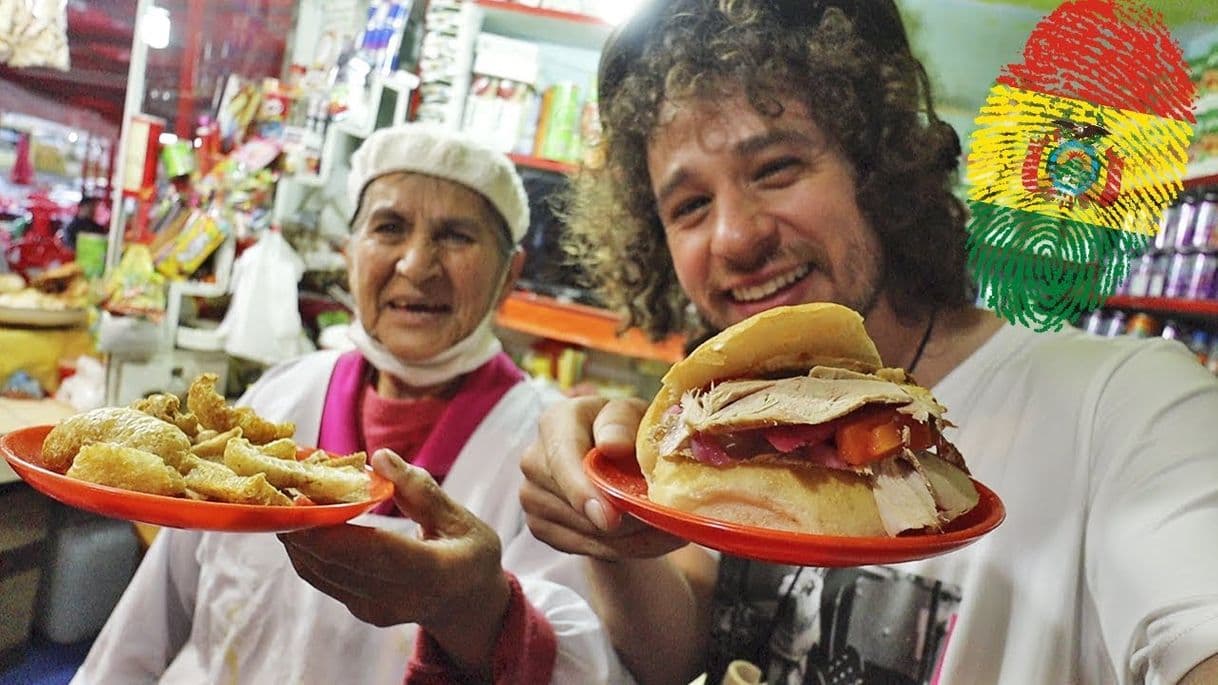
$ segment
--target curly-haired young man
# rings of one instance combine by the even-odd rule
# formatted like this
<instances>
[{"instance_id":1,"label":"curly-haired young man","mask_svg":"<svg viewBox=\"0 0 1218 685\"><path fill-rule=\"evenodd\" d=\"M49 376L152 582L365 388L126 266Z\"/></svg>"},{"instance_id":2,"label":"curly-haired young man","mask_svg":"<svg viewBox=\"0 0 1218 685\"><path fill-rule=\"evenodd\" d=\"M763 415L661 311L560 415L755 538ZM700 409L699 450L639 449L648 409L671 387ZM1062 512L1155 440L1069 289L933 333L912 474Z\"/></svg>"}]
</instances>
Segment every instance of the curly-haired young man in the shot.
<instances>
[{"instance_id":1,"label":"curly-haired young man","mask_svg":"<svg viewBox=\"0 0 1218 685\"><path fill-rule=\"evenodd\" d=\"M603 299L652 335L683 332L695 339L776 306L829 300L856 309L886 364L910 369L950 410L954 435L975 476L1003 496L1009 517L995 533L965 550L896 568L828 569L818 590L818 625L782 597L807 584L791 569L715 556L622 515L593 487L581 469L581 457L594 445L609 453L632 453L644 403L581 398L557 405L543 416L539 440L525 456L522 501L534 534L560 550L586 555L593 604L621 659L641 683L682 683L705 669L716 684L730 661L745 658L782 682L1009 683L1218 682L1218 551L1207 542L1218 527L1218 453L1202 428L1218 411L1218 386L1178 342L1099 339L1075 330L1036 334L974 307L965 262L965 211L949 190L960 149L955 135L934 113L925 72L912 54L892 0L672 0L650 2L612 39L602 58L600 90L605 137L596 163L581 174L565 212L573 234L572 252L588 267ZM803 654L792 654L791 644L816 643Z\"/></svg>"}]
</instances>

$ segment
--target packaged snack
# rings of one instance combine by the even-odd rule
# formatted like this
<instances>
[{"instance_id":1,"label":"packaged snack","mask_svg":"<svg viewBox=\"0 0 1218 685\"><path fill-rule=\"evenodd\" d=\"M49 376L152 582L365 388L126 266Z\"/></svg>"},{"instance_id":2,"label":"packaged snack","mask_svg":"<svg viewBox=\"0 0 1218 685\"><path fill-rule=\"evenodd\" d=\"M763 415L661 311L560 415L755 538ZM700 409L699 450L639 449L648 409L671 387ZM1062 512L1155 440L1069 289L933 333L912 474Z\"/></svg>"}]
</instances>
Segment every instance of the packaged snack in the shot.
<instances>
[{"instance_id":1,"label":"packaged snack","mask_svg":"<svg viewBox=\"0 0 1218 685\"><path fill-rule=\"evenodd\" d=\"M213 217L203 212L195 211L181 233L172 243L166 257L157 263L157 270L169 278L173 279L189 277L223 242L227 236L225 232Z\"/></svg>"},{"instance_id":2,"label":"packaged snack","mask_svg":"<svg viewBox=\"0 0 1218 685\"><path fill-rule=\"evenodd\" d=\"M154 269L151 254L146 244L133 243L128 246L119 264L107 278L104 286L105 298L101 307L115 314L141 316L158 322L164 314L166 303L165 278Z\"/></svg>"},{"instance_id":3,"label":"packaged snack","mask_svg":"<svg viewBox=\"0 0 1218 685\"><path fill-rule=\"evenodd\" d=\"M35 67L46 67L65 71L69 69L70 60L67 33L67 4L65 0L0 0L0 59L0 63L16 68Z\"/></svg>"}]
</instances>

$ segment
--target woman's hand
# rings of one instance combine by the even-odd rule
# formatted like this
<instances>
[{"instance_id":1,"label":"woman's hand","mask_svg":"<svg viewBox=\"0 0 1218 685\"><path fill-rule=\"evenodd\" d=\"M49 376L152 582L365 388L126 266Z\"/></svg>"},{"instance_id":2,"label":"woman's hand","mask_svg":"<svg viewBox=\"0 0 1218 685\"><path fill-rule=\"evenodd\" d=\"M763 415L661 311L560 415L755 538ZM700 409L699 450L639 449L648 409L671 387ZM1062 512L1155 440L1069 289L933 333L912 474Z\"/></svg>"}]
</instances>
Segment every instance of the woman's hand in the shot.
<instances>
[{"instance_id":1,"label":"woman's hand","mask_svg":"<svg viewBox=\"0 0 1218 685\"><path fill-rule=\"evenodd\" d=\"M500 564L501 542L493 529L448 497L425 470L409 465L389 450L378 450L372 458L373 469L395 484L394 501L401 512L421 525L421 539L386 530L346 524L279 535L298 575L312 586L344 604L358 619L381 627L412 622L423 626L453 661L472 674L489 675L491 657L511 591Z\"/></svg>"},{"instance_id":2,"label":"woman's hand","mask_svg":"<svg viewBox=\"0 0 1218 685\"><path fill-rule=\"evenodd\" d=\"M526 451L521 467L526 479L520 494L529 527L537 538L559 550L609 560L658 557L686 545L685 541L652 528L629 516L624 517L593 485L583 471L583 458L594 445L610 458L633 459L636 435L647 404L639 400L606 400L602 398L582 397L561 402L548 409L541 419L539 439Z\"/></svg>"}]
</instances>

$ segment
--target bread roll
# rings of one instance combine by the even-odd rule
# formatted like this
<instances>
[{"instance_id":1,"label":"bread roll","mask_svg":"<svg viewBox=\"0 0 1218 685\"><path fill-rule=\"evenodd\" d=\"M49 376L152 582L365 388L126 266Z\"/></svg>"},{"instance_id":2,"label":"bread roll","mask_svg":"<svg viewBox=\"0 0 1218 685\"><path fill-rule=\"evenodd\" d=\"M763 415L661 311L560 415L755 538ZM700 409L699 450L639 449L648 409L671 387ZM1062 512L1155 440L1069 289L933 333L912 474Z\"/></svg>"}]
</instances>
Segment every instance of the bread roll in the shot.
<instances>
[{"instance_id":1,"label":"bread roll","mask_svg":"<svg viewBox=\"0 0 1218 685\"><path fill-rule=\"evenodd\" d=\"M701 345L684 360L674 365L662 380L663 385L643 417L636 442L636 456L648 485L648 497L654 502L683 511L750 526L836 536L882 536L892 534L885 528L872 477L846 470L828 468L800 459L745 461L722 466L706 464L680 454L660 455L659 444L666 428L662 424L666 413L691 389L704 389L716 382L803 375L816 365L886 375L879 355L864 327L861 315L848 308L825 302L804 305L774 308L728 328Z\"/></svg>"},{"instance_id":2,"label":"bread roll","mask_svg":"<svg viewBox=\"0 0 1218 685\"><path fill-rule=\"evenodd\" d=\"M863 326L862 317L851 309L831 303L814 303L802 305L777 307L753 316L722 331L702 344L683 360L673 365L663 378L661 387L644 417L636 443L636 454L644 476L650 481L657 457L656 443L651 434L665 411L678 402L686 390L705 387L715 381L743 377L760 377L787 371L803 374L816 365L846 368L867 373L873 372L883 366L879 354Z\"/></svg>"}]
</instances>

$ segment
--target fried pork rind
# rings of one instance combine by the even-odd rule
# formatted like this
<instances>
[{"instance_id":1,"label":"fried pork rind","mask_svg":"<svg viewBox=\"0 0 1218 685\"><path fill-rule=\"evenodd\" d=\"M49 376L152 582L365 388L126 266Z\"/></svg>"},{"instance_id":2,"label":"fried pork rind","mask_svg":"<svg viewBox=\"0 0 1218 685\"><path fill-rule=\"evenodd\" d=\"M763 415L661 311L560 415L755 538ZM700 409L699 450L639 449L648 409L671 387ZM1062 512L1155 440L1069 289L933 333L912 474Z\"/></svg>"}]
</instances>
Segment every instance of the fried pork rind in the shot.
<instances>
[{"instance_id":1,"label":"fried pork rind","mask_svg":"<svg viewBox=\"0 0 1218 685\"><path fill-rule=\"evenodd\" d=\"M188 470L184 479L186 488L191 492L201 495L206 499L232 503L277 506L292 506L292 500L269 483L263 473L240 477L225 465L196 457L189 457L186 466Z\"/></svg>"},{"instance_id":2,"label":"fried pork rind","mask_svg":"<svg viewBox=\"0 0 1218 685\"><path fill-rule=\"evenodd\" d=\"M43 462L51 469L61 473L66 472L83 446L90 442L108 443L135 448L153 453L175 469L190 452L190 441L187 435L177 426L140 411L126 407L103 407L78 414L63 420L49 432L43 444Z\"/></svg>"},{"instance_id":3,"label":"fried pork rind","mask_svg":"<svg viewBox=\"0 0 1218 685\"><path fill-rule=\"evenodd\" d=\"M108 486L158 495L175 496L184 494L186 485L182 476L173 468L169 466L157 455L141 449L110 443L89 443L80 449L65 475L81 480Z\"/></svg>"},{"instance_id":4,"label":"fried pork rind","mask_svg":"<svg viewBox=\"0 0 1218 685\"><path fill-rule=\"evenodd\" d=\"M323 450L317 449L304 460L307 463L320 464L329 467L337 468L346 467L351 467L362 469L367 460L366 452L362 451L356 452L346 456L341 456L333 455Z\"/></svg>"},{"instance_id":5,"label":"fried pork rind","mask_svg":"<svg viewBox=\"0 0 1218 685\"><path fill-rule=\"evenodd\" d=\"M195 437L199 429L198 419L191 413L183 413L180 409L180 400L176 395L168 394L154 394L135 401L128 406L132 408L178 426L189 437Z\"/></svg>"},{"instance_id":6,"label":"fried pork rind","mask_svg":"<svg viewBox=\"0 0 1218 685\"><path fill-rule=\"evenodd\" d=\"M292 438L294 423L274 423L255 414L251 408L230 408L215 390L216 375L203 373L192 383L186 401L187 413L176 395L157 394L135 401L128 407L96 409L64 420L48 434L43 446L45 464L74 478L130 490L188 499L268 506L287 506L362 501L369 497L371 478L364 468L365 452L341 457L316 449L309 465L297 462L298 447Z\"/></svg>"},{"instance_id":7,"label":"fried pork rind","mask_svg":"<svg viewBox=\"0 0 1218 685\"><path fill-rule=\"evenodd\" d=\"M221 463L227 443L230 439L243 437L241 428L237 427L223 433L210 432L213 434L204 440L197 441L190 449L193 454L204 459Z\"/></svg>"},{"instance_id":8,"label":"fried pork rind","mask_svg":"<svg viewBox=\"0 0 1218 685\"><path fill-rule=\"evenodd\" d=\"M229 407L222 396L214 390L218 378L215 374L205 373L195 378L187 393L187 409L198 417L199 423L205 428L222 432L239 426L242 430L243 437L255 445L262 445L281 438L291 438L295 432L295 424L290 422L277 424L260 417L249 407Z\"/></svg>"},{"instance_id":9,"label":"fried pork rind","mask_svg":"<svg viewBox=\"0 0 1218 685\"><path fill-rule=\"evenodd\" d=\"M258 451L266 455L279 459L296 461L297 447L294 441L289 438L281 438L257 447Z\"/></svg>"},{"instance_id":10,"label":"fried pork rind","mask_svg":"<svg viewBox=\"0 0 1218 685\"><path fill-rule=\"evenodd\" d=\"M260 453L257 448L244 439L230 440L225 453L224 464L239 475L252 475L256 473L264 473L271 484L280 489L294 488L318 504L362 501L369 497L371 480L368 474L362 470L349 468L337 468L309 463L276 459Z\"/></svg>"}]
</instances>

